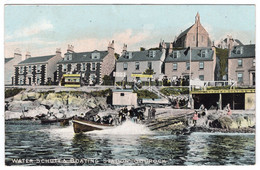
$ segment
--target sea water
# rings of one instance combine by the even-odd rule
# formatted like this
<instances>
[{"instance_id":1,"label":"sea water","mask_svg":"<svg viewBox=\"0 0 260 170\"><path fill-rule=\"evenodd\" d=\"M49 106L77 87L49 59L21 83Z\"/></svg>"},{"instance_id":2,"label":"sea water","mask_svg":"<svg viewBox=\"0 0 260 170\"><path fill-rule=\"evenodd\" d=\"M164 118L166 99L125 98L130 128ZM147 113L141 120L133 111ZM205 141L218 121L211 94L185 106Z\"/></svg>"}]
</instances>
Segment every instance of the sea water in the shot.
<instances>
[{"instance_id":1,"label":"sea water","mask_svg":"<svg viewBox=\"0 0 260 170\"><path fill-rule=\"evenodd\" d=\"M74 134L72 125L66 127L62 127L58 124L50 125L41 125L40 122L26 121L7 121L5 124L5 161L6 165L60 165L64 166L69 165L82 165L86 166L105 165L192 165L251 165L255 164L255 134L244 134L232 133L228 134L218 133L193 133L190 135L182 135L178 136L165 132L158 132L150 131L146 126L127 121L122 125L111 129L99 131L93 131L78 135Z\"/></svg>"}]
</instances>

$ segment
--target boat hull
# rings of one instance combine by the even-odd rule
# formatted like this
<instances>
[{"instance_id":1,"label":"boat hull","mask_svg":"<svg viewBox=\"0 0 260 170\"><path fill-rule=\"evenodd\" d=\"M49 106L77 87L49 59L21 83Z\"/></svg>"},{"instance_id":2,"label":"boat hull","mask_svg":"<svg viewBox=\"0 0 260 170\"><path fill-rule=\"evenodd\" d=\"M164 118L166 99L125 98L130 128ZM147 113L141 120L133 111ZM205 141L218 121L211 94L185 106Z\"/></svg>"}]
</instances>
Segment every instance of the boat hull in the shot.
<instances>
[{"instance_id":1,"label":"boat hull","mask_svg":"<svg viewBox=\"0 0 260 170\"><path fill-rule=\"evenodd\" d=\"M72 120L73 124L73 128L75 133L80 133L92 131L97 130L101 130L114 128L114 126L112 125L102 124L88 121L84 120Z\"/></svg>"}]
</instances>

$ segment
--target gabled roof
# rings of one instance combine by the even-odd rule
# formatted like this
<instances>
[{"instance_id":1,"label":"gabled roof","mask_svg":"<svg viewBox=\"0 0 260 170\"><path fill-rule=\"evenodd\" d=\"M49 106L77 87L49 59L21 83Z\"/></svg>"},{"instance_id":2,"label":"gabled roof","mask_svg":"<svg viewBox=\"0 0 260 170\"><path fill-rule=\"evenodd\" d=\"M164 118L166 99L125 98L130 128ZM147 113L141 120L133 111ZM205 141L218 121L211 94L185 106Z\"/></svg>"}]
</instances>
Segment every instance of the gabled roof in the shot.
<instances>
[{"instance_id":1,"label":"gabled roof","mask_svg":"<svg viewBox=\"0 0 260 170\"><path fill-rule=\"evenodd\" d=\"M140 61L157 61L161 60L161 59L163 52L160 50L152 50L150 51L155 51L156 53L154 57L149 57L149 50L144 50L146 51L127 51L129 54L129 52L132 53L132 57L131 58L127 58L126 55L121 55L117 61L118 62L123 62Z\"/></svg>"},{"instance_id":2,"label":"gabled roof","mask_svg":"<svg viewBox=\"0 0 260 170\"><path fill-rule=\"evenodd\" d=\"M187 34L189 31L194 25L194 24L188 28L180 34L177 38L178 39Z\"/></svg>"},{"instance_id":3,"label":"gabled roof","mask_svg":"<svg viewBox=\"0 0 260 170\"><path fill-rule=\"evenodd\" d=\"M251 44L253 45L244 45L234 46L231 52L231 56L230 54L229 58L244 58L251 57L255 57L255 44ZM237 48L241 48L242 47L243 49L241 54L237 54L236 51Z\"/></svg>"},{"instance_id":4,"label":"gabled roof","mask_svg":"<svg viewBox=\"0 0 260 170\"><path fill-rule=\"evenodd\" d=\"M58 64L63 63L71 63L88 62L99 62L103 60L106 55L108 55L108 51L102 51L94 50L96 51L87 52L69 53L73 55L71 60L65 60L63 59L62 61L58 62ZM93 54L91 53L100 53L100 58L98 59L92 59L91 55ZM65 55L68 54L68 53L65 53Z\"/></svg>"},{"instance_id":5,"label":"gabled roof","mask_svg":"<svg viewBox=\"0 0 260 170\"><path fill-rule=\"evenodd\" d=\"M191 48L191 60L194 61L212 61L213 59L213 57L214 51L210 48L201 47ZM186 50L175 50L167 56L165 62L179 62L190 61L190 50L188 49L184 49ZM179 56L176 58L173 57L173 53L175 52L179 52ZM205 52L205 57L203 57L202 58L201 53L203 50L207 50Z\"/></svg>"},{"instance_id":6,"label":"gabled roof","mask_svg":"<svg viewBox=\"0 0 260 170\"><path fill-rule=\"evenodd\" d=\"M23 61L17 64L20 65L28 64L41 63L45 63L46 62L55 56L56 55L50 55L46 56L42 56L36 57L31 57L27 59L26 59Z\"/></svg>"},{"instance_id":7,"label":"gabled roof","mask_svg":"<svg viewBox=\"0 0 260 170\"><path fill-rule=\"evenodd\" d=\"M6 63L12 60L14 57L10 58L5 58L5 63Z\"/></svg>"}]
</instances>

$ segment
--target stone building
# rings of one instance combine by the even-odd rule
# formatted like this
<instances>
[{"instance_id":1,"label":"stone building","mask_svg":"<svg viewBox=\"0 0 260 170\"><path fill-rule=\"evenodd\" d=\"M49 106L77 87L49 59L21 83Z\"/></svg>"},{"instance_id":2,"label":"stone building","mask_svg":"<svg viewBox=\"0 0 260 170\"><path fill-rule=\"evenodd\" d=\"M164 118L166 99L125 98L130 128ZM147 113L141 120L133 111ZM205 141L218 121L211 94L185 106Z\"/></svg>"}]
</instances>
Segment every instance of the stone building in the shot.
<instances>
[{"instance_id":1,"label":"stone building","mask_svg":"<svg viewBox=\"0 0 260 170\"><path fill-rule=\"evenodd\" d=\"M174 50L168 54L168 55L165 60L165 74L170 80L174 80L181 77L181 78L185 77L185 78L189 79L190 71L191 69L191 79L194 80L210 81L214 81L215 74L216 60L216 56L215 47L210 48L208 47L193 47L195 48L191 48L191 65L190 62L190 48L189 48L182 50Z\"/></svg>"},{"instance_id":2,"label":"stone building","mask_svg":"<svg viewBox=\"0 0 260 170\"><path fill-rule=\"evenodd\" d=\"M14 53L14 57L9 58L5 58L5 85L13 85L14 83L14 65L16 65L23 60L22 57L22 55L19 49L16 49Z\"/></svg>"},{"instance_id":3,"label":"stone building","mask_svg":"<svg viewBox=\"0 0 260 170\"><path fill-rule=\"evenodd\" d=\"M99 51L97 50L89 52L74 52L73 46L69 45L67 51L64 55L64 56L63 60L57 63L57 79L59 82L62 78L63 74L80 74L81 76L81 83L86 85L91 84L101 84L102 82L102 78L106 75L111 76L113 72L115 69L115 61L114 46L114 42L113 40L110 44L109 42L108 49L105 51Z\"/></svg>"},{"instance_id":4,"label":"stone building","mask_svg":"<svg viewBox=\"0 0 260 170\"><path fill-rule=\"evenodd\" d=\"M209 35L205 28L202 25L200 21L200 16L198 12L195 18L195 23L180 34L173 43L173 46L176 47L211 47L211 41L209 37Z\"/></svg>"},{"instance_id":5,"label":"stone building","mask_svg":"<svg viewBox=\"0 0 260 170\"><path fill-rule=\"evenodd\" d=\"M142 81L148 81L147 77L133 77L132 74L140 75L144 73L147 69L153 70L155 73L153 76L153 81L152 79L153 82L155 78L162 79L164 74L164 65L166 46L164 42L162 42L162 44L159 49L154 49L139 51L127 51L127 47L125 44L123 48L122 54L117 61L116 66L116 72L117 74L121 73L121 76L116 76L115 79L116 82L120 82L125 79L128 82L138 81L139 79Z\"/></svg>"},{"instance_id":6,"label":"stone building","mask_svg":"<svg viewBox=\"0 0 260 170\"><path fill-rule=\"evenodd\" d=\"M30 53L26 55L26 59L23 61L14 66L15 71L14 72L14 84L17 85L34 85L32 84L39 85L44 85L48 83L56 81L55 80L54 74L56 71L56 63L62 59L60 49L57 49L55 55L39 56L35 57L31 57Z\"/></svg>"},{"instance_id":7,"label":"stone building","mask_svg":"<svg viewBox=\"0 0 260 170\"><path fill-rule=\"evenodd\" d=\"M246 45L234 46L231 51L231 53L228 59L228 79L231 80L237 81L238 86L255 86L255 46L254 44L252 45Z\"/></svg>"},{"instance_id":8,"label":"stone building","mask_svg":"<svg viewBox=\"0 0 260 170\"><path fill-rule=\"evenodd\" d=\"M231 49L235 46L242 45L244 44L240 41L241 40L235 39L230 35L227 35L227 37L223 39L221 39L219 43L216 45L218 48L225 49Z\"/></svg>"}]
</instances>

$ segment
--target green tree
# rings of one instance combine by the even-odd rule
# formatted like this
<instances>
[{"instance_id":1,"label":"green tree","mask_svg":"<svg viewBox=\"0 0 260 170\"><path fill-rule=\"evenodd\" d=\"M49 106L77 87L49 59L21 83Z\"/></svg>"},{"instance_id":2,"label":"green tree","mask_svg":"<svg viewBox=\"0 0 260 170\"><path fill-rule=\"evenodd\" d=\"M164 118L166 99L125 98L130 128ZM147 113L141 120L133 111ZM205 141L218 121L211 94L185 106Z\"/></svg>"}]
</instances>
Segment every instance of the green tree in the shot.
<instances>
[{"instance_id":1,"label":"green tree","mask_svg":"<svg viewBox=\"0 0 260 170\"><path fill-rule=\"evenodd\" d=\"M103 81L103 83L101 84L106 85L113 85L113 80L111 76L105 75L104 75L102 79Z\"/></svg>"},{"instance_id":2,"label":"green tree","mask_svg":"<svg viewBox=\"0 0 260 170\"><path fill-rule=\"evenodd\" d=\"M114 53L116 60L118 60L120 56L118 53Z\"/></svg>"},{"instance_id":3,"label":"green tree","mask_svg":"<svg viewBox=\"0 0 260 170\"><path fill-rule=\"evenodd\" d=\"M146 75L151 75L156 74L156 71L155 73L153 69L148 69L150 68L147 69L142 73Z\"/></svg>"}]
</instances>

